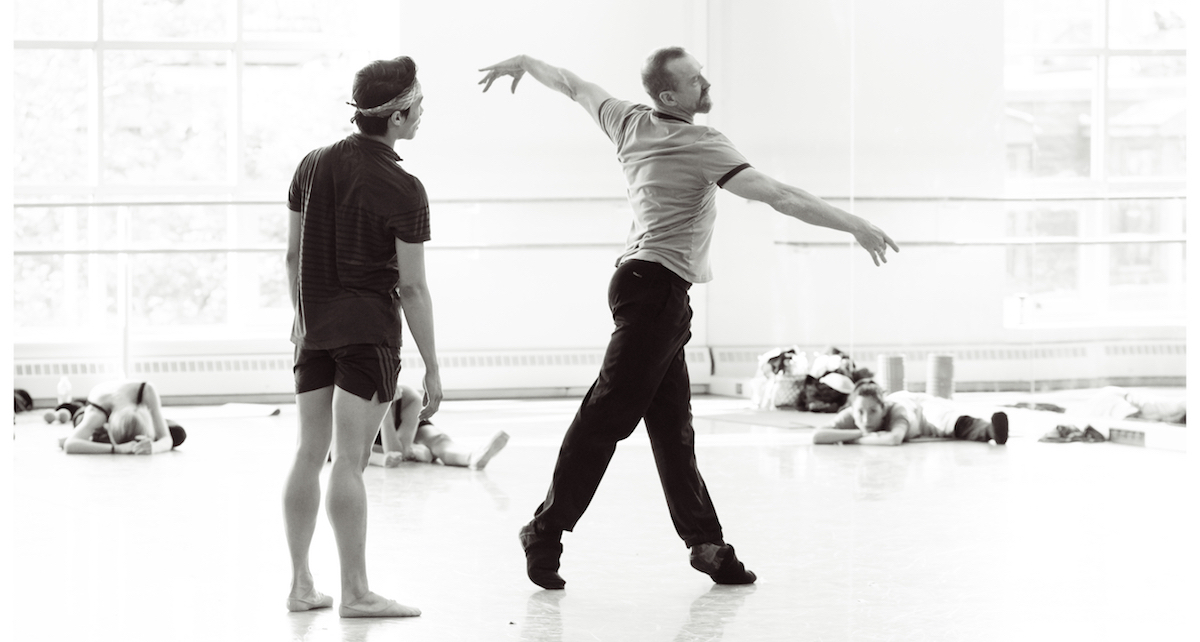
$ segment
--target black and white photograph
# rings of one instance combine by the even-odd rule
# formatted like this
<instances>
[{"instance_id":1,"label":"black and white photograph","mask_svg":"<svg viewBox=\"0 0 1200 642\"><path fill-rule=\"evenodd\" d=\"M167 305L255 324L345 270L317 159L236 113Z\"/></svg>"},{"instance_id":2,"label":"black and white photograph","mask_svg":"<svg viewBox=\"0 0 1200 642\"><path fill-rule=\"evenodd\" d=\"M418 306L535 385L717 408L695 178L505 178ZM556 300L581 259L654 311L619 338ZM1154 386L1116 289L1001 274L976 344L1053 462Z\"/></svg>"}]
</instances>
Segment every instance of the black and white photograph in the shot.
<instances>
[{"instance_id":1,"label":"black and white photograph","mask_svg":"<svg viewBox=\"0 0 1200 642\"><path fill-rule=\"evenodd\" d=\"M18 642L382 642L1034 642L1199 640L1200 469L1187 425L1200 358L1188 341L1200 315L1200 268L1188 260L1200 213L1189 189L1195 170L1197 4L1190 0L11 0L0 17L4 160L0 208L7 220L0 284L13 405L11 438L0 439L0 637Z\"/></svg>"}]
</instances>

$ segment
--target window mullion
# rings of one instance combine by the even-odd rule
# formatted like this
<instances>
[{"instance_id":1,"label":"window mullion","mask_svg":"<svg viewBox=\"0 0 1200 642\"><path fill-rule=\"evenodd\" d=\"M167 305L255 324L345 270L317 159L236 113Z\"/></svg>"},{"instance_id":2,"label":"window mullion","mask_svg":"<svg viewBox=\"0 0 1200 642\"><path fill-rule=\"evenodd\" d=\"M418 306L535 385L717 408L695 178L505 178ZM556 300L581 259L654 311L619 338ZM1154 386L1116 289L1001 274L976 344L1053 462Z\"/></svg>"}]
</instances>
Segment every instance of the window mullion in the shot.
<instances>
[{"instance_id":1,"label":"window mullion","mask_svg":"<svg viewBox=\"0 0 1200 642\"><path fill-rule=\"evenodd\" d=\"M1111 0L1098 0L1098 16L1101 50L1096 62L1096 71L1093 102L1093 120L1091 128L1092 142L1091 160L1092 164L1092 179L1100 185L1102 193L1108 194L1107 141L1107 120L1109 48L1109 27L1108 20Z\"/></svg>"},{"instance_id":2,"label":"window mullion","mask_svg":"<svg viewBox=\"0 0 1200 642\"><path fill-rule=\"evenodd\" d=\"M89 182L94 200L95 192L103 183L104 131L104 61L105 57L104 38L104 20L105 0L96 0L97 20L95 38L92 49L93 53L94 103L90 111L89 118L92 129L89 142Z\"/></svg>"},{"instance_id":3,"label":"window mullion","mask_svg":"<svg viewBox=\"0 0 1200 642\"><path fill-rule=\"evenodd\" d=\"M230 96L230 126L229 182L234 188L234 192L240 194L243 172L243 165L246 156L244 146L243 99L242 85L243 81L244 54L243 45L244 38L243 27L244 0L235 0L235 38L232 59L232 68L230 78L232 89Z\"/></svg>"},{"instance_id":4,"label":"window mullion","mask_svg":"<svg viewBox=\"0 0 1200 642\"><path fill-rule=\"evenodd\" d=\"M1092 122L1091 127L1092 144L1091 157L1092 168L1091 175L1093 179L1106 192L1108 173L1106 162L1107 154L1107 100L1108 96L1107 85L1108 65L1109 57L1106 52L1097 57L1096 66L1096 79L1093 94Z\"/></svg>"},{"instance_id":5,"label":"window mullion","mask_svg":"<svg viewBox=\"0 0 1200 642\"><path fill-rule=\"evenodd\" d=\"M244 145L243 98L242 84L243 80L244 54L243 46L244 38L244 0L234 0L234 46L231 58L232 68L228 77L232 85L230 95L230 117L229 172L228 181L233 190L233 194L241 195L243 168L246 156ZM234 251L225 254L226 269L225 284L227 295L227 310L226 325L232 327L243 321L242 316L244 305L243 295L247 286L236 275L248 274L243 265L247 259ZM224 207L226 216L226 247L239 247L241 234L237 212L239 208L236 204Z\"/></svg>"}]
</instances>

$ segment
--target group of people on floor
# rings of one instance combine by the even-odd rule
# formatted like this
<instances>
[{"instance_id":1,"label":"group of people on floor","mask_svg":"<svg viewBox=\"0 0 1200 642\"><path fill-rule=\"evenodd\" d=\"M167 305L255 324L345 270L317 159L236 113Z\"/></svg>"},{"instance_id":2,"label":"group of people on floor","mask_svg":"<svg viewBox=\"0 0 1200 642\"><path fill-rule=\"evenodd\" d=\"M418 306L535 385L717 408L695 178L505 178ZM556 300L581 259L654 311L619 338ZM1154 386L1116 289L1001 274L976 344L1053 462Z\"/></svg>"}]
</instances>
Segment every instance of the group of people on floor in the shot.
<instances>
[{"instance_id":1,"label":"group of people on floor","mask_svg":"<svg viewBox=\"0 0 1200 642\"><path fill-rule=\"evenodd\" d=\"M145 455L163 453L180 446L188 436L182 426L164 417L162 404L154 384L145 381L113 380L95 385L83 401L60 404L59 409L67 409L73 432L58 441L59 446L66 454L118 454ZM379 427L369 459L370 465L392 468L406 462L431 463L482 470L507 444L509 436L505 431L498 431L481 447L473 451L462 448L428 419L418 419L421 397L411 386L397 385L398 395Z\"/></svg>"}]
</instances>

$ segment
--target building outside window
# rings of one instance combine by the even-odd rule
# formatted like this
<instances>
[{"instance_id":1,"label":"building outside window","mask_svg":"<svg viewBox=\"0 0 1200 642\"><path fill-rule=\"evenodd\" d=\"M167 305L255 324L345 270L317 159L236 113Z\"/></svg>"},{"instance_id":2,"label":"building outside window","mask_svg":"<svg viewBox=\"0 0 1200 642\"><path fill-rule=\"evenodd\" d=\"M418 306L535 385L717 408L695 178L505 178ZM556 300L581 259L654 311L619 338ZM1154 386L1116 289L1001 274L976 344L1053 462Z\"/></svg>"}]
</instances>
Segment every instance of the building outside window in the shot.
<instances>
[{"instance_id":1,"label":"building outside window","mask_svg":"<svg viewBox=\"0 0 1200 642\"><path fill-rule=\"evenodd\" d=\"M1008 249L1007 325L1183 324L1184 291L1186 64L1186 2L1182 0L1005 0L1007 194L1025 199L1009 206L1009 234L1017 244Z\"/></svg>"},{"instance_id":2,"label":"building outside window","mask_svg":"<svg viewBox=\"0 0 1200 642\"><path fill-rule=\"evenodd\" d=\"M291 311L281 258L286 239L286 210L281 206L295 163L319 140L326 143L350 133L348 100L351 78L363 61L395 50L396 3L373 0L322 1L232 0L197 2L153 0L16 0L14 7L14 222L15 322L18 338L34 341L66 336L81 340L108 340L126 323L142 337L277 337L290 326ZM377 15L378 21L361 21L363 15Z\"/></svg>"}]
</instances>

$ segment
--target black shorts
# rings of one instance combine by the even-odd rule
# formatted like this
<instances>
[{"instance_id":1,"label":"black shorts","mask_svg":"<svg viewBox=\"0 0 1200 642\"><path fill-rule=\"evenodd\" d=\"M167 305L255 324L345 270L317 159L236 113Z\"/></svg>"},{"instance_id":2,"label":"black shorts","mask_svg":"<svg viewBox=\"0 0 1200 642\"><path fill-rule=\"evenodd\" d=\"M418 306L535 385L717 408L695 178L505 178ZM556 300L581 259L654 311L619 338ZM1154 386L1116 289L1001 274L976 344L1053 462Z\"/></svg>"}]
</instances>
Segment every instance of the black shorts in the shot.
<instances>
[{"instance_id":1,"label":"black shorts","mask_svg":"<svg viewBox=\"0 0 1200 642\"><path fill-rule=\"evenodd\" d=\"M374 399L381 403L390 401L395 397L401 365L399 348L381 345L354 344L331 349L295 349L294 373L296 394L300 394L334 385L368 401Z\"/></svg>"}]
</instances>

